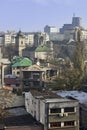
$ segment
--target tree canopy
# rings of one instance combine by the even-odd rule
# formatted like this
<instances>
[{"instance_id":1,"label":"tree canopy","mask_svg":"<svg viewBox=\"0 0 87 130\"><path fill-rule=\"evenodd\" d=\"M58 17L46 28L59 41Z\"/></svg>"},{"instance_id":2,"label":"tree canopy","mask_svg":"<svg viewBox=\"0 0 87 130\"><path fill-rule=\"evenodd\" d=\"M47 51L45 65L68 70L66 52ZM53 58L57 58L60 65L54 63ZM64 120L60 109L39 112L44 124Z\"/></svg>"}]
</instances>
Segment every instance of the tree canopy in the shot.
<instances>
[{"instance_id":1,"label":"tree canopy","mask_svg":"<svg viewBox=\"0 0 87 130\"><path fill-rule=\"evenodd\" d=\"M55 79L53 84L54 88L58 89L69 90L73 90L80 89L81 87L84 76L84 48L83 44L80 39L81 35L80 30L78 30L78 40L77 42L75 51L73 55L73 67L70 67L66 64L65 63L63 67L62 68L62 73Z\"/></svg>"}]
</instances>

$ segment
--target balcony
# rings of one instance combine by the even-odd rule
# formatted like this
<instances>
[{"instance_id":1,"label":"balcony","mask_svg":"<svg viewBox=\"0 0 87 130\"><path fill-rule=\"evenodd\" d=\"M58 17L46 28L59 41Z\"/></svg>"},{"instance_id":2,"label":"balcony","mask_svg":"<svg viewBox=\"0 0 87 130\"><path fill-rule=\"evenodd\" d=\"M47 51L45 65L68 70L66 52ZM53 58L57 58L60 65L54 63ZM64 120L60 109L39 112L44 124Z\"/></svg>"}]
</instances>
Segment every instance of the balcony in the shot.
<instances>
[{"instance_id":1,"label":"balcony","mask_svg":"<svg viewBox=\"0 0 87 130\"><path fill-rule=\"evenodd\" d=\"M65 126L66 127L62 127L52 128L47 129L49 130L78 130L78 127L74 126L67 127Z\"/></svg>"},{"instance_id":2,"label":"balcony","mask_svg":"<svg viewBox=\"0 0 87 130\"><path fill-rule=\"evenodd\" d=\"M76 120L78 118L75 112L70 113L72 112L68 113L62 113L50 114L49 117L49 122L58 122L56 121L60 122L58 121L63 121Z\"/></svg>"}]
</instances>

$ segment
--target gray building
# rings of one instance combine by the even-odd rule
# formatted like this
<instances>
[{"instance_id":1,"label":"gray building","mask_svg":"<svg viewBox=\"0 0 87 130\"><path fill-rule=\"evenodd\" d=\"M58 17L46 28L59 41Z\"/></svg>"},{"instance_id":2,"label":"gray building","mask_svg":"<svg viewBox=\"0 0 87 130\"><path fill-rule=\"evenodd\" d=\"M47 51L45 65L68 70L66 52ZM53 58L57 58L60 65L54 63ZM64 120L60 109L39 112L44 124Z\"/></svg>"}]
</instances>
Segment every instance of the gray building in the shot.
<instances>
[{"instance_id":1,"label":"gray building","mask_svg":"<svg viewBox=\"0 0 87 130\"><path fill-rule=\"evenodd\" d=\"M63 98L60 96L56 95L56 94L49 91L48 93L48 91L44 91L40 92L41 91L33 91L35 90L25 93L25 104L27 112L31 113L30 114L44 125L44 130L68 130L66 129L71 130L79 130L79 106L78 101L73 99L72 97L72 99L68 98Z\"/></svg>"},{"instance_id":2,"label":"gray building","mask_svg":"<svg viewBox=\"0 0 87 130\"><path fill-rule=\"evenodd\" d=\"M81 18L79 17L73 17L72 20L72 26L74 27L78 26L76 27L81 27Z\"/></svg>"},{"instance_id":3,"label":"gray building","mask_svg":"<svg viewBox=\"0 0 87 130\"><path fill-rule=\"evenodd\" d=\"M68 24L64 24L62 27L61 29L60 27L60 33L63 33L67 30L72 30L76 28L74 27L81 27L81 18L79 17L72 17L72 23Z\"/></svg>"},{"instance_id":4,"label":"gray building","mask_svg":"<svg viewBox=\"0 0 87 130\"><path fill-rule=\"evenodd\" d=\"M44 27L44 32L48 34L53 33L57 33L58 32L56 27L55 26L51 26L47 25Z\"/></svg>"},{"instance_id":5,"label":"gray building","mask_svg":"<svg viewBox=\"0 0 87 130\"><path fill-rule=\"evenodd\" d=\"M71 97L78 100L80 105L79 104L80 108L80 129L83 130L87 130L87 93L86 92L76 91L63 91L61 92L57 92L57 94L63 97Z\"/></svg>"}]
</instances>

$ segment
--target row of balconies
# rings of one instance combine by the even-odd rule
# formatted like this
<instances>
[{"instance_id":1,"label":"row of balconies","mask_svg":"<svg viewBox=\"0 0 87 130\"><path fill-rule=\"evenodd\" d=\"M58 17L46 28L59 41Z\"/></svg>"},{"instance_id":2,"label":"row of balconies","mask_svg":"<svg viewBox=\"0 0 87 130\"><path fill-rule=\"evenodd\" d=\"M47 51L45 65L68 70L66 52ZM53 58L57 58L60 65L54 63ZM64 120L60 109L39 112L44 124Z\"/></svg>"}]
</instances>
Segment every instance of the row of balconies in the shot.
<instances>
[{"instance_id":1,"label":"row of balconies","mask_svg":"<svg viewBox=\"0 0 87 130\"><path fill-rule=\"evenodd\" d=\"M49 128L49 130L78 130L78 127L74 126L75 127L65 127L53 128Z\"/></svg>"},{"instance_id":2,"label":"row of balconies","mask_svg":"<svg viewBox=\"0 0 87 130\"><path fill-rule=\"evenodd\" d=\"M76 120L78 118L76 113L59 113L55 115L49 115L49 122L62 121Z\"/></svg>"}]
</instances>

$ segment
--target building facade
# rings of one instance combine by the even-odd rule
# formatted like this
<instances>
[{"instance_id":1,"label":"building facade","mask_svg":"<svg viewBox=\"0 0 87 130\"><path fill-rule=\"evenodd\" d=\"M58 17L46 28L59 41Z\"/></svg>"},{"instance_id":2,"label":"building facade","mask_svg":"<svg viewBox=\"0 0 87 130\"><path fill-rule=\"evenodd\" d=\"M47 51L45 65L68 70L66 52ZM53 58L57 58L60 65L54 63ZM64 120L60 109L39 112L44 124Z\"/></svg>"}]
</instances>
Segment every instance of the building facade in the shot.
<instances>
[{"instance_id":1,"label":"building facade","mask_svg":"<svg viewBox=\"0 0 87 130\"><path fill-rule=\"evenodd\" d=\"M69 30L71 30L75 28L76 27L81 27L81 18L79 17L74 17L76 16L72 17L72 23L68 24L64 24L62 27L61 29L60 27L60 33L64 33L64 31Z\"/></svg>"},{"instance_id":2,"label":"building facade","mask_svg":"<svg viewBox=\"0 0 87 130\"><path fill-rule=\"evenodd\" d=\"M16 40L15 42L16 32L14 31L8 31L5 33L4 34L3 38L4 36L4 45L6 46L10 44L15 44Z\"/></svg>"},{"instance_id":3,"label":"building facade","mask_svg":"<svg viewBox=\"0 0 87 130\"><path fill-rule=\"evenodd\" d=\"M16 77L20 77L21 76L21 72L23 69L32 65L32 61L28 58L24 57L14 57L12 63L12 67L11 65L12 69L12 74L18 76Z\"/></svg>"},{"instance_id":4,"label":"building facade","mask_svg":"<svg viewBox=\"0 0 87 130\"><path fill-rule=\"evenodd\" d=\"M72 20L72 26L74 27L78 26L76 27L81 27L81 18L79 17L73 17Z\"/></svg>"},{"instance_id":5,"label":"building facade","mask_svg":"<svg viewBox=\"0 0 87 130\"><path fill-rule=\"evenodd\" d=\"M58 31L56 27L55 26L51 26L47 25L44 27L44 32L48 34L53 33L57 33Z\"/></svg>"},{"instance_id":6,"label":"building facade","mask_svg":"<svg viewBox=\"0 0 87 130\"><path fill-rule=\"evenodd\" d=\"M66 129L71 130L79 130L79 108L78 101L76 100L71 99L67 98L62 98L51 92L44 91L42 92L35 91L32 91L25 93L25 104L27 112L31 113L30 114L44 125L44 130L68 130Z\"/></svg>"},{"instance_id":7,"label":"building facade","mask_svg":"<svg viewBox=\"0 0 87 130\"><path fill-rule=\"evenodd\" d=\"M16 48L15 49L16 53L15 51L16 55L23 57L22 56L22 51L25 47L26 49L25 36L20 30L17 34L16 39Z\"/></svg>"},{"instance_id":8,"label":"building facade","mask_svg":"<svg viewBox=\"0 0 87 130\"><path fill-rule=\"evenodd\" d=\"M80 130L87 130L87 115L86 117L87 113L87 93L86 92L78 91L63 91L61 92L57 92L57 94L63 97L67 97L68 96L78 100L80 105L79 104L80 111L79 109L80 112L80 116L79 114L80 120Z\"/></svg>"},{"instance_id":9,"label":"building facade","mask_svg":"<svg viewBox=\"0 0 87 130\"><path fill-rule=\"evenodd\" d=\"M34 33L25 33L25 43L29 46L31 47L34 46Z\"/></svg>"}]
</instances>

